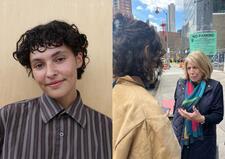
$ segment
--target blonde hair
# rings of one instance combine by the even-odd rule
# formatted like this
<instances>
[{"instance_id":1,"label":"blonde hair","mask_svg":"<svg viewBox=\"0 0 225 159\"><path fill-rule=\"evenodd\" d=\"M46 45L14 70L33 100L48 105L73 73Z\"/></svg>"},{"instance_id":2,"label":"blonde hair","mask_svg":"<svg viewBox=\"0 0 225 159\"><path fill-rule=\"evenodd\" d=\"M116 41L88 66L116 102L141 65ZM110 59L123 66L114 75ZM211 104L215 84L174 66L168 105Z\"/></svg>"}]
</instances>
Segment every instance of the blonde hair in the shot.
<instances>
[{"instance_id":1,"label":"blonde hair","mask_svg":"<svg viewBox=\"0 0 225 159\"><path fill-rule=\"evenodd\" d=\"M198 68L203 75L202 79L206 80L210 79L213 69L212 65L209 58L204 53L200 51L195 51L191 53L185 58L184 66L185 74L186 79L190 79L188 74L187 71L187 66L188 62L192 62L196 65L197 65Z\"/></svg>"}]
</instances>

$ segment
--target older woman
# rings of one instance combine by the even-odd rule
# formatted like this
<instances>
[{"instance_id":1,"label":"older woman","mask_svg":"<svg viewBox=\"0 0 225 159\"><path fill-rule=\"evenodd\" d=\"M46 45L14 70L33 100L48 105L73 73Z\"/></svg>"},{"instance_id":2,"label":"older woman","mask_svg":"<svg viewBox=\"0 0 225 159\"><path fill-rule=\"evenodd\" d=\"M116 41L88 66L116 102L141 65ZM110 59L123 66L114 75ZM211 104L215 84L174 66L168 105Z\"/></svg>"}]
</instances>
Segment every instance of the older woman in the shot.
<instances>
[{"instance_id":1,"label":"older woman","mask_svg":"<svg viewBox=\"0 0 225 159\"><path fill-rule=\"evenodd\" d=\"M223 117L224 108L223 101L223 89L221 84L217 81L210 78L212 71L212 66L207 56L201 52L197 51L188 55L185 61L184 65L185 75L185 79L179 79L177 83L175 94L175 105L173 123L173 127L176 135L182 147L182 159L216 159L216 125L222 121Z\"/></svg>"},{"instance_id":2,"label":"older woman","mask_svg":"<svg viewBox=\"0 0 225 159\"><path fill-rule=\"evenodd\" d=\"M160 66L161 48L160 39L154 28L143 22L127 18L121 15L117 15L114 20L113 37L113 70L115 81L113 91L113 159L180 159L180 148L175 136L170 122L166 116L162 112L160 107L154 98L145 88L144 83L152 82L151 81L154 75L154 68Z\"/></svg>"}]
</instances>

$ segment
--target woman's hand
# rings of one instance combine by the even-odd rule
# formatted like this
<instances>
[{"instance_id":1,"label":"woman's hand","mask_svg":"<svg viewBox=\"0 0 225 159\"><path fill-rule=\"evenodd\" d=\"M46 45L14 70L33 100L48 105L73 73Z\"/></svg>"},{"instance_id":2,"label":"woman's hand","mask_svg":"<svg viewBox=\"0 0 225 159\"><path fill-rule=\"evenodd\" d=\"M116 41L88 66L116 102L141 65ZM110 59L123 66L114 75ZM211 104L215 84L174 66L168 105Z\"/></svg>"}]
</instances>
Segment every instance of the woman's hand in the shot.
<instances>
[{"instance_id":1,"label":"woman's hand","mask_svg":"<svg viewBox=\"0 0 225 159\"><path fill-rule=\"evenodd\" d=\"M206 118L202 115L200 113L196 108L197 107L193 106L193 112L191 113L187 112L185 109L179 108L178 111L181 116L189 120L193 120L199 122L200 123L204 123L205 119Z\"/></svg>"},{"instance_id":2,"label":"woman's hand","mask_svg":"<svg viewBox=\"0 0 225 159\"><path fill-rule=\"evenodd\" d=\"M166 112L164 114L164 116L168 117L172 114L170 114L170 109L166 110Z\"/></svg>"}]
</instances>

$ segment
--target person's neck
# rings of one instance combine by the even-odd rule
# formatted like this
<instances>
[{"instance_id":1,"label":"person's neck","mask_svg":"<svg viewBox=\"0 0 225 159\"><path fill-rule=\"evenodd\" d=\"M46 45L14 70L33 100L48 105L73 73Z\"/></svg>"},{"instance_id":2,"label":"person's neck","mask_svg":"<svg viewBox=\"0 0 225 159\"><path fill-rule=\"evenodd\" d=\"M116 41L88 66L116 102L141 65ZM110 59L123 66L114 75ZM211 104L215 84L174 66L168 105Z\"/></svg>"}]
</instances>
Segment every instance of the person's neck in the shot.
<instances>
[{"instance_id":1,"label":"person's neck","mask_svg":"<svg viewBox=\"0 0 225 159\"><path fill-rule=\"evenodd\" d=\"M56 102L62 106L62 107L66 109L67 108L74 102L77 97L77 91L76 91L72 93L71 93L68 95L59 99L56 99Z\"/></svg>"}]
</instances>

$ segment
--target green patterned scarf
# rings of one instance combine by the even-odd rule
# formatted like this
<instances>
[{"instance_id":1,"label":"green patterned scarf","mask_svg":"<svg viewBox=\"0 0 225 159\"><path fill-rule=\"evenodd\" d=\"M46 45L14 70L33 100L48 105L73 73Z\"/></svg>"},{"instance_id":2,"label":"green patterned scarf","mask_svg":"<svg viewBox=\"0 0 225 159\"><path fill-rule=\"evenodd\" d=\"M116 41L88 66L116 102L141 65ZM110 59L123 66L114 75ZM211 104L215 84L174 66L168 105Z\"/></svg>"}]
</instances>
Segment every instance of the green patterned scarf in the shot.
<instances>
[{"instance_id":1,"label":"green patterned scarf","mask_svg":"<svg viewBox=\"0 0 225 159\"><path fill-rule=\"evenodd\" d=\"M192 81L188 81L186 82L185 93L185 99L182 103L182 107L188 112L193 112L193 106L197 106L195 105L198 103L202 96L206 87L206 83L205 81L201 81L195 88ZM186 119L185 118L184 125L184 133L183 135L182 142L184 145L188 145L198 139L200 139L203 137L202 126L199 122L193 120L193 121Z\"/></svg>"}]
</instances>

